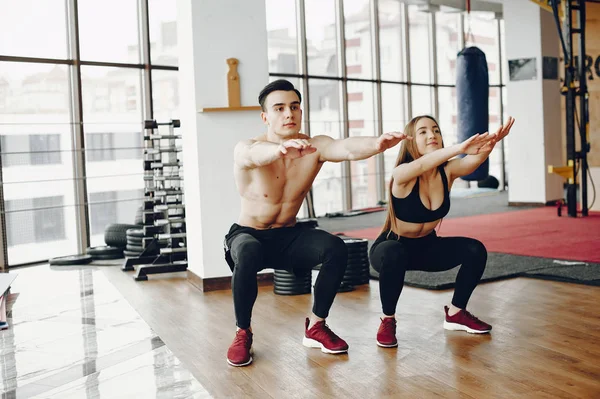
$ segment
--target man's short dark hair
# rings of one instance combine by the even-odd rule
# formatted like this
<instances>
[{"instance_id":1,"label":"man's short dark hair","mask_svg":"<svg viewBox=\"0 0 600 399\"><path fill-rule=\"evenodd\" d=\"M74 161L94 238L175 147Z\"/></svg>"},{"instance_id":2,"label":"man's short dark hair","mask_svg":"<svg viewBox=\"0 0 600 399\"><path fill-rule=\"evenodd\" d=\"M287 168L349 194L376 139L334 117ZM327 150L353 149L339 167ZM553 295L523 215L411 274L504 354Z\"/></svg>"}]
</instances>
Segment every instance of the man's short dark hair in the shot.
<instances>
[{"instance_id":1,"label":"man's short dark hair","mask_svg":"<svg viewBox=\"0 0 600 399\"><path fill-rule=\"evenodd\" d=\"M301 103L301 96L300 92L296 89L292 83L284 79L280 79L272 82L263 88L258 97L259 104L264 112L265 110L265 103L267 96L271 93L275 91L294 91L297 95Z\"/></svg>"}]
</instances>

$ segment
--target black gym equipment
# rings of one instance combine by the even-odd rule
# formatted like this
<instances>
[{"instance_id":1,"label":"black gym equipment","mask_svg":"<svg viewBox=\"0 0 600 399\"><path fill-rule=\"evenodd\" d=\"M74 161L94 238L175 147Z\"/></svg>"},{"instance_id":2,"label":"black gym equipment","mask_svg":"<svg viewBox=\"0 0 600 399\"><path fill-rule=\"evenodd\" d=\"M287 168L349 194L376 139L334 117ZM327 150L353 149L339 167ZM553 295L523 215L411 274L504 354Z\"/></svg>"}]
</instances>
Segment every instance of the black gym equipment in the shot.
<instances>
[{"instance_id":1,"label":"black gym equipment","mask_svg":"<svg viewBox=\"0 0 600 399\"><path fill-rule=\"evenodd\" d=\"M348 238L342 238L348 249L348 261L345 273L343 279L343 283L352 287L369 283L369 270L368 247L368 240L364 239Z\"/></svg>"},{"instance_id":2,"label":"black gym equipment","mask_svg":"<svg viewBox=\"0 0 600 399\"><path fill-rule=\"evenodd\" d=\"M461 142L476 134L488 133L489 121L489 81L488 68L485 53L477 47L467 47L458 53L457 59L456 76L457 110L458 119L457 126L458 141ZM460 178L466 181L478 181L487 177L489 170L489 158L484 161L473 173Z\"/></svg>"},{"instance_id":3,"label":"black gym equipment","mask_svg":"<svg viewBox=\"0 0 600 399\"><path fill-rule=\"evenodd\" d=\"M98 246L96 247L91 247L87 248L86 253L91 256L92 256L93 260L99 260L118 259L123 258L123 248L114 247L108 246Z\"/></svg>"},{"instance_id":4,"label":"black gym equipment","mask_svg":"<svg viewBox=\"0 0 600 399\"><path fill-rule=\"evenodd\" d=\"M498 189L500 185L499 181L494 176L490 175L489 175L485 178L477 182L477 186L480 188L487 188Z\"/></svg>"},{"instance_id":5,"label":"black gym equipment","mask_svg":"<svg viewBox=\"0 0 600 399\"><path fill-rule=\"evenodd\" d=\"M296 295L309 294L311 293L312 277L312 270L308 270L303 273L296 274L286 270L275 269L273 275L274 289L274 293L280 295Z\"/></svg>"},{"instance_id":6,"label":"black gym equipment","mask_svg":"<svg viewBox=\"0 0 600 399\"><path fill-rule=\"evenodd\" d=\"M49 260L49 264L53 266L63 266L80 265L87 264L91 263L93 259L91 255L70 255L72 256L57 257Z\"/></svg>"},{"instance_id":7,"label":"black gym equipment","mask_svg":"<svg viewBox=\"0 0 600 399\"><path fill-rule=\"evenodd\" d=\"M127 239L126 234L127 230L133 228L139 228L139 226L130 224L110 224L105 228L104 239L107 246L115 247L120 248L125 248L127 243Z\"/></svg>"},{"instance_id":8,"label":"black gym equipment","mask_svg":"<svg viewBox=\"0 0 600 399\"><path fill-rule=\"evenodd\" d=\"M344 241L348 250L348 257L347 266L340 286L336 292L346 292L353 291L357 285L368 284L370 279L369 270L368 247L368 240L345 237L341 237ZM274 293L281 295L299 295L311 293L312 270L302 271L274 270ZM318 225L317 219L310 219L310 228L316 228ZM317 265L312 269L319 270L321 265Z\"/></svg>"},{"instance_id":9,"label":"black gym equipment","mask_svg":"<svg viewBox=\"0 0 600 399\"><path fill-rule=\"evenodd\" d=\"M566 201L568 216L577 218L577 174L581 167L581 216L588 216L587 182L588 168L587 154L590 150L589 137L589 110L588 103L589 93L587 88L586 63L583 59L586 54L585 26L586 22L586 0L580 0L564 1L563 7L564 13L564 34L561 26L559 9L561 5L559 0L547 0L552 9L563 51L564 67L564 80L561 92L566 98L566 136L567 165L556 167L550 165L548 168L550 173L556 173L566 179ZM574 35L578 35L580 61L575 60ZM575 126L576 122L579 130L580 142L580 150L576 149ZM577 115L576 97L580 99L579 114ZM558 202L558 214L560 217L562 203ZM572 26L574 21L578 27Z\"/></svg>"},{"instance_id":10,"label":"black gym equipment","mask_svg":"<svg viewBox=\"0 0 600 399\"><path fill-rule=\"evenodd\" d=\"M122 267L123 272L137 270L134 279L138 281L146 281L150 274L178 272L187 270L187 251L183 178L180 172L182 164L178 157L182 149L177 143L182 137L173 130L180 127L180 121L175 119L165 123L159 123L155 120L147 120L144 124L144 159L143 163L145 188L145 196L142 208L135 221L141 221L144 225L136 225L126 231L124 255L126 259ZM169 134L161 134L158 130L158 126L169 126Z\"/></svg>"},{"instance_id":11,"label":"black gym equipment","mask_svg":"<svg viewBox=\"0 0 600 399\"><path fill-rule=\"evenodd\" d=\"M176 119L174 119L168 122L160 122L160 123L155 120L145 120L144 124L144 128L147 129L158 129L159 126L172 126L173 128L177 128L181 127L180 120Z\"/></svg>"}]
</instances>

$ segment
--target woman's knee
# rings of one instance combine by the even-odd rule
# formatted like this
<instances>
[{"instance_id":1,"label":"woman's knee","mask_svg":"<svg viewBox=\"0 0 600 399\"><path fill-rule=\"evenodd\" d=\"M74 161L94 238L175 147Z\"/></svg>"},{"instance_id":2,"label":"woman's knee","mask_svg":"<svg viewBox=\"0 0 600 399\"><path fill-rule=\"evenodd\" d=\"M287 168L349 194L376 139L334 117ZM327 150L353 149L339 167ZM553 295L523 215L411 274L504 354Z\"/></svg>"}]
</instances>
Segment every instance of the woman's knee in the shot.
<instances>
[{"instance_id":1,"label":"woman's knee","mask_svg":"<svg viewBox=\"0 0 600 399\"><path fill-rule=\"evenodd\" d=\"M475 259L479 260L483 259L485 262L487 259L487 250L483 243L478 240L474 239L470 239L470 240L466 247L466 251L468 256Z\"/></svg>"},{"instance_id":2,"label":"woman's knee","mask_svg":"<svg viewBox=\"0 0 600 399\"><path fill-rule=\"evenodd\" d=\"M379 273L385 269L389 269L406 270L408 259L408 254L404 246L400 242L393 240L389 240L378 244L376 247L371 249L370 254L370 262L374 269Z\"/></svg>"}]
</instances>

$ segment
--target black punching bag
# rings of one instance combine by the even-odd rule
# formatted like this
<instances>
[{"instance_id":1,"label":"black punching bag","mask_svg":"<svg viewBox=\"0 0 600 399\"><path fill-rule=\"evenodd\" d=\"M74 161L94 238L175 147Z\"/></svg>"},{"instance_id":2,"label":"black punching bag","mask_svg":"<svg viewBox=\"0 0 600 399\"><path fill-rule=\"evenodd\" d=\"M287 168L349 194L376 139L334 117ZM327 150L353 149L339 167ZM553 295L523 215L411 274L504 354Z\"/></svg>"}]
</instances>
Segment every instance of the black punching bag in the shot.
<instances>
[{"instance_id":1,"label":"black punching bag","mask_svg":"<svg viewBox=\"0 0 600 399\"><path fill-rule=\"evenodd\" d=\"M456 82L457 104L457 139L459 143L478 133L482 134L488 131L489 123L489 80L487 62L484 52L476 47L468 47L459 52L457 58ZM489 168L489 158L472 173L461 178L465 181L480 181L488 176Z\"/></svg>"}]
</instances>

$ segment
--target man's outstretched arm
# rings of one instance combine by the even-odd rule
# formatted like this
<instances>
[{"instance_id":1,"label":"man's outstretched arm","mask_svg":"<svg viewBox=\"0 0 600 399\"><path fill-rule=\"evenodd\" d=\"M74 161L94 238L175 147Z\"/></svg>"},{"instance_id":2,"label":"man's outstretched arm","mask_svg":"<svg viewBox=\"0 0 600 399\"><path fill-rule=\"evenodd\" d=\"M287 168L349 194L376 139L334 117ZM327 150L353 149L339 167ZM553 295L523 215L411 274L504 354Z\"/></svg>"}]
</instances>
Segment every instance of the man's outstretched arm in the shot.
<instances>
[{"instance_id":1,"label":"man's outstretched arm","mask_svg":"<svg viewBox=\"0 0 600 399\"><path fill-rule=\"evenodd\" d=\"M319 142L318 146L320 150L320 161L324 162L328 161L333 162L350 161L354 161L366 159L396 145L408 136L402 133L392 132L394 133L386 133L378 137L354 137L336 140L328 136L318 136L314 138L315 142Z\"/></svg>"},{"instance_id":2,"label":"man's outstretched arm","mask_svg":"<svg viewBox=\"0 0 600 399\"><path fill-rule=\"evenodd\" d=\"M237 144L234 150L234 160L237 166L243 169L251 169L267 165L272 163L278 159L281 158L282 154L277 144L269 142L252 140L244 140Z\"/></svg>"},{"instance_id":3,"label":"man's outstretched arm","mask_svg":"<svg viewBox=\"0 0 600 399\"><path fill-rule=\"evenodd\" d=\"M234 160L237 166L243 169L251 169L268 165L282 158L288 158L292 159L301 157L314 152L317 150L306 140L302 139L292 139L279 144L265 141L247 140L238 143L234 150Z\"/></svg>"}]
</instances>

